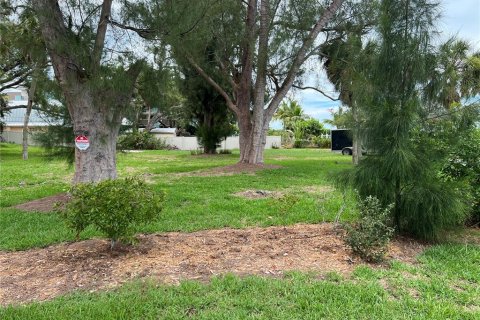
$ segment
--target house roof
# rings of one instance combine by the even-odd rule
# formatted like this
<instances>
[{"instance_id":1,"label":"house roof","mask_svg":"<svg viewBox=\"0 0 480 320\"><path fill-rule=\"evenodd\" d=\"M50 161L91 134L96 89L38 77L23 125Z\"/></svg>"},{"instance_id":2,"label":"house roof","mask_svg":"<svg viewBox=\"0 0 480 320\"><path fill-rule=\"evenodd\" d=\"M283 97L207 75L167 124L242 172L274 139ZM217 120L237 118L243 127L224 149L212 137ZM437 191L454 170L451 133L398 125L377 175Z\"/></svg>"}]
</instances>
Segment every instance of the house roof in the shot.
<instances>
[{"instance_id":1,"label":"house roof","mask_svg":"<svg viewBox=\"0 0 480 320\"><path fill-rule=\"evenodd\" d=\"M15 127L22 127L26 111L25 107L20 109L14 109L10 111L4 115L3 120L6 126ZM59 124L57 121L50 119L44 114L36 110L32 110L29 120L29 126L46 126ZM20 100L16 102L21 102ZM8 104L11 105L11 103Z\"/></svg>"},{"instance_id":2,"label":"house roof","mask_svg":"<svg viewBox=\"0 0 480 320\"><path fill-rule=\"evenodd\" d=\"M26 112L26 108L20 108L11 110L5 113L2 119L6 126L15 127L23 127L24 116ZM59 125L59 122L48 118L48 116L41 112L36 110L32 110L29 120L29 126L34 127L54 125ZM22 98L26 97L26 90L23 88L14 88L2 91L2 94L14 93L18 93L22 94ZM8 106L26 106L28 102L26 99L20 100L8 100Z\"/></svg>"}]
</instances>

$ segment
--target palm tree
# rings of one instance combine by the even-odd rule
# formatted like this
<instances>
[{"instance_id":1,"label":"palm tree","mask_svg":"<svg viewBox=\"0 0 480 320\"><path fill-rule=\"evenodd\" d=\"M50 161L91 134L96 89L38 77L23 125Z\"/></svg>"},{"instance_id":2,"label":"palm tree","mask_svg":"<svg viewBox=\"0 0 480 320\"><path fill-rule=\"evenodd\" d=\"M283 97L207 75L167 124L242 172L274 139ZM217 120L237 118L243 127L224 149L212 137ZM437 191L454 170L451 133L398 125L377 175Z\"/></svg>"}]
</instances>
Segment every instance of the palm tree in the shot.
<instances>
[{"instance_id":1,"label":"palm tree","mask_svg":"<svg viewBox=\"0 0 480 320\"><path fill-rule=\"evenodd\" d=\"M476 52L470 55L471 47L466 41L458 40L453 38L441 45L438 54L431 59L434 64L433 72L430 74L430 78L425 88L425 94L424 99L433 104L432 108L444 107L442 111L449 110L461 103L461 101L480 94L480 52Z\"/></svg>"},{"instance_id":2,"label":"palm tree","mask_svg":"<svg viewBox=\"0 0 480 320\"><path fill-rule=\"evenodd\" d=\"M293 131L296 123L299 121L308 119L308 115L305 114L304 111L298 102L292 99L288 99L290 100L282 102L282 103L277 111L274 116L274 119L282 121L283 126L285 130Z\"/></svg>"}]
</instances>

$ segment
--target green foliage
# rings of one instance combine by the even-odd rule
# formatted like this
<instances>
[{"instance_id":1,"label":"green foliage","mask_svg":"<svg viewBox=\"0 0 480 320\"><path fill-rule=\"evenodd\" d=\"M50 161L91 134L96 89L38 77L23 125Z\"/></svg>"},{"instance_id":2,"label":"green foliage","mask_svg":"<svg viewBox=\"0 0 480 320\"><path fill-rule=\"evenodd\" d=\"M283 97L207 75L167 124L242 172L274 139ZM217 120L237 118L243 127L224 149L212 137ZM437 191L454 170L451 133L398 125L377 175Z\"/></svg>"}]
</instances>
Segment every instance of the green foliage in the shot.
<instances>
[{"instance_id":1,"label":"green foliage","mask_svg":"<svg viewBox=\"0 0 480 320\"><path fill-rule=\"evenodd\" d=\"M270 136L282 136L284 132L284 130L281 130L269 128L267 135Z\"/></svg>"},{"instance_id":2,"label":"green foliage","mask_svg":"<svg viewBox=\"0 0 480 320\"><path fill-rule=\"evenodd\" d=\"M297 105L300 113L303 116L295 116L287 117L285 115L289 108L283 108L277 116L278 120L281 116L286 117L282 120L284 123L288 123L288 129L283 130L282 138L282 142L286 145L292 144L293 148L305 148L311 146L315 146L320 138L319 135L326 133L326 130L322 124L317 119L309 118L305 115L303 115L303 111L301 108L295 101L291 101L289 105ZM282 106L289 106L285 102Z\"/></svg>"},{"instance_id":3,"label":"green foliage","mask_svg":"<svg viewBox=\"0 0 480 320\"><path fill-rule=\"evenodd\" d=\"M204 152L207 153L213 154L220 145L222 140L229 136L233 133L233 126L228 120L224 119L222 120L218 119L218 121L213 122L209 124L203 123L199 125L196 129L196 135L198 139L199 145L204 147Z\"/></svg>"},{"instance_id":4,"label":"green foliage","mask_svg":"<svg viewBox=\"0 0 480 320\"><path fill-rule=\"evenodd\" d=\"M361 197L376 196L384 206L393 203L392 220L397 231L413 235L421 239L437 240L442 230L460 224L465 217L465 206L457 184L443 182L438 175L438 171L441 159L425 144L424 133L427 132L422 88L427 84L431 69L430 62L432 51L429 39L432 31L432 25L437 13L435 5L428 1L397 1L385 0L381 2L379 24L377 28L379 39L372 46L371 63L363 65L361 70L366 82L357 98L361 100L365 117L362 133L364 146L371 154L365 157L354 169L350 177L352 186L359 191ZM406 12L399 17L396 12Z\"/></svg>"},{"instance_id":5,"label":"green foliage","mask_svg":"<svg viewBox=\"0 0 480 320\"><path fill-rule=\"evenodd\" d=\"M296 127L298 128L297 123L308 118L303 109L297 101L290 99L288 101L284 101L280 106L274 115L274 119L280 120L283 124L285 130L294 131ZM300 127L304 128L304 125L300 125Z\"/></svg>"},{"instance_id":6,"label":"green foliage","mask_svg":"<svg viewBox=\"0 0 480 320\"><path fill-rule=\"evenodd\" d=\"M311 141L313 145L314 145L320 148L325 148L330 149L331 147L331 139L329 138L324 138L320 136L315 136L317 137L312 137Z\"/></svg>"},{"instance_id":7,"label":"green foliage","mask_svg":"<svg viewBox=\"0 0 480 320\"><path fill-rule=\"evenodd\" d=\"M148 132L142 131L144 132L133 132L124 134L119 137L118 142L118 148L122 150L158 150L171 149L172 147L168 145L165 141L166 140L158 139L155 136Z\"/></svg>"},{"instance_id":8,"label":"green foliage","mask_svg":"<svg viewBox=\"0 0 480 320\"><path fill-rule=\"evenodd\" d=\"M345 240L347 244L351 248L353 252L357 254L365 260L369 262L379 262L383 260L384 256L388 249L388 245L395 230L390 226L391 212L394 204L383 207L379 200L373 196L369 196L358 203L358 208L360 215L359 220L352 225L345 225L347 232Z\"/></svg>"},{"instance_id":9,"label":"green foliage","mask_svg":"<svg viewBox=\"0 0 480 320\"><path fill-rule=\"evenodd\" d=\"M304 132L308 139L314 136L318 136L326 133L326 130L321 122L316 119L312 118L308 118L310 119L301 120L300 122Z\"/></svg>"},{"instance_id":10,"label":"green foliage","mask_svg":"<svg viewBox=\"0 0 480 320\"><path fill-rule=\"evenodd\" d=\"M401 197L401 201L398 206L401 211L400 226L405 232L429 240L439 240L440 233L452 227L462 225L467 216L467 212L465 204L462 198L462 193L454 185L439 181L436 177L430 181L423 181L417 185L409 188Z\"/></svg>"},{"instance_id":11,"label":"green foliage","mask_svg":"<svg viewBox=\"0 0 480 320\"><path fill-rule=\"evenodd\" d=\"M33 135L34 141L41 146L45 148L46 155L51 159L56 158L63 159L71 165L73 165L75 157L75 148L73 144L74 138L73 127L70 125L60 126L56 126L52 125L54 126L49 126L43 131L38 132Z\"/></svg>"},{"instance_id":12,"label":"green foliage","mask_svg":"<svg viewBox=\"0 0 480 320\"><path fill-rule=\"evenodd\" d=\"M108 236L112 242L112 249L117 240L124 240L131 241L137 226L146 223L150 223L157 219L162 209L163 193L154 192L142 181L137 178L125 178L127 179L107 180L94 184L77 184L70 189L71 199L67 204L65 210L60 213L68 226L76 232L78 238L81 232L91 225L96 229Z\"/></svg>"},{"instance_id":13,"label":"green foliage","mask_svg":"<svg viewBox=\"0 0 480 320\"><path fill-rule=\"evenodd\" d=\"M470 132L462 134L457 136L457 143L450 146L448 156L441 169L441 176L446 181L460 182L464 184L463 193L464 191L464 198L469 200L471 208L470 217L468 223L474 225L480 223L480 140L480 130L476 129Z\"/></svg>"},{"instance_id":14,"label":"green foliage","mask_svg":"<svg viewBox=\"0 0 480 320\"><path fill-rule=\"evenodd\" d=\"M272 199L270 202L273 207L277 208L278 212L282 215L286 215L297 205L300 200L298 196L293 194L287 193L276 199Z\"/></svg>"},{"instance_id":15,"label":"green foliage","mask_svg":"<svg viewBox=\"0 0 480 320\"><path fill-rule=\"evenodd\" d=\"M428 103L438 104L449 111L459 105L462 101L480 94L480 62L480 52L475 52L471 55L468 55L472 50L467 41L452 38L440 45L435 55L431 57L433 68L429 75L429 80L424 91L424 100Z\"/></svg>"},{"instance_id":16,"label":"green foliage","mask_svg":"<svg viewBox=\"0 0 480 320\"><path fill-rule=\"evenodd\" d=\"M309 143L309 141L304 139L295 139L293 144L293 148L304 148L308 147Z\"/></svg>"},{"instance_id":17,"label":"green foliage","mask_svg":"<svg viewBox=\"0 0 480 320\"><path fill-rule=\"evenodd\" d=\"M180 83L180 87L186 98L185 104L187 116L186 122L195 128L195 134L199 143L204 149L204 153L214 154L222 141L227 137L235 133L234 116L228 108L224 98L191 67L188 62L184 62L182 69L184 76ZM211 58L209 55L214 48L215 44L213 42L206 50L204 59L211 62ZM216 78L217 81L221 82L221 78Z\"/></svg>"},{"instance_id":18,"label":"green foliage","mask_svg":"<svg viewBox=\"0 0 480 320\"><path fill-rule=\"evenodd\" d=\"M340 106L338 110L336 111L332 111L331 113L332 119L330 119L324 120L325 123L335 127L335 128L340 129L346 129L351 128L353 123L354 123L353 118L352 110L349 108Z\"/></svg>"}]
</instances>

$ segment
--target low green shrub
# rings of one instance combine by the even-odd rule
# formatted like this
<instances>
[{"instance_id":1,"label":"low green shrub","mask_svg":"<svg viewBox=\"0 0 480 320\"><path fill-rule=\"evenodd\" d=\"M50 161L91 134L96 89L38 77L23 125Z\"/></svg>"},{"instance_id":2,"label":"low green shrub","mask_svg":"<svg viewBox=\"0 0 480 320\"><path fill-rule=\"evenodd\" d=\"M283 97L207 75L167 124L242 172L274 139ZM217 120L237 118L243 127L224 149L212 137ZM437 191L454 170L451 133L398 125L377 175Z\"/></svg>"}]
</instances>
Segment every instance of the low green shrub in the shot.
<instances>
[{"instance_id":1,"label":"low green shrub","mask_svg":"<svg viewBox=\"0 0 480 320\"><path fill-rule=\"evenodd\" d=\"M281 197L270 199L270 206L277 208L278 212L282 215L287 215L293 208L293 207L297 205L300 200L300 199L297 195L287 193L287 194L282 195Z\"/></svg>"},{"instance_id":2,"label":"low green shrub","mask_svg":"<svg viewBox=\"0 0 480 320\"><path fill-rule=\"evenodd\" d=\"M304 139L295 139L293 143L293 148L305 148L309 146L309 141Z\"/></svg>"},{"instance_id":3,"label":"low green shrub","mask_svg":"<svg viewBox=\"0 0 480 320\"><path fill-rule=\"evenodd\" d=\"M158 218L161 211L164 196L163 193L154 192L147 186L145 182L137 178L124 178L126 179L106 180L98 183L78 184L72 187L70 191L71 199L67 204L61 214L67 225L75 231L78 239L79 234L89 226L91 226L103 233L111 239L111 249L118 240L132 242L134 233L139 225L150 222Z\"/></svg>"},{"instance_id":4,"label":"low green shrub","mask_svg":"<svg viewBox=\"0 0 480 320\"><path fill-rule=\"evenodd\" d=\"M157 150L172 149L172 147L167 144L165 140L159 139L147 132L132 132L124 134L119 137L117 145L120 150Z\"/></svg>"},{"instance_id":5,"label":"low green shrub","mask_svg":"<svg viewBox=\"0 0 480 320\"><path fill-rule=\"evenodd\" d=\"M375 197L369 196L363 200L359 201L358 206L360 217L358 221L352 225L345 225L347 233L345 241L350 248L363 259L369 262L379 262L383 260L384 256L387 251L389 243L394 232L393 228L389 226L391 211L394 205L390 205L385 208L382 207L380 201Z\"/></svg>"},{"instance_id":6,"label":"low green shrub","mask_svg":"<svg viewBox=\"0 0 480 320\"><path fill-rule=\"evenodd\" d=\"M448 156L441 169L440 174L443 180L447 182L459 182L463 184L462 189L463 198L469 203L469 217L467 220L467 225L480 225L480 157L479 153L480 147L480 130L476 130L468 134L465 134L460 138L456 145L451 147Z\"/></svg>"},{"instance_id":7,"label":"low green shrub","mask_svg":"<svg viewBox=\"0 0 480 320\"><path fill-rule=\"evenodd\" d=\"M324 138L320 136L316 136L312 137L311 141L313 145L319 148L326 148L330 149L331 147L331 139L327 138Z\"/></svg>"}]
</instances>

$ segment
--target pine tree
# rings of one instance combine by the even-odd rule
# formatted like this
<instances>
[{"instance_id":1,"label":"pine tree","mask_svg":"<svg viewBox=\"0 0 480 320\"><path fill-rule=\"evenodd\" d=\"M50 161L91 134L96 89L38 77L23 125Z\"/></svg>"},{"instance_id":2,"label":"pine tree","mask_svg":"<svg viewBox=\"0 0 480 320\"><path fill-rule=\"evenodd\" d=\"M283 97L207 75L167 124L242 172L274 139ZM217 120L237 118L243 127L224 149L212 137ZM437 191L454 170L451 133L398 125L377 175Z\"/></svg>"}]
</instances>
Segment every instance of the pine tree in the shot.
<instances>
[{"instance_id":1,"label":"pine tree","mask_svg":"<svg viewBox=\"0 0 480 320\"><path fill-rule=\"evenodd\" d=\"M427 81L430 72L428 60L432 51L430 43L433 25L437 12L436 5L429 0L382 0L380 7L380 15L377 29L378 39L372 64L364 69L366 83L362 101L366 119L364 130L364 143L370 154L351 172L351 181L362 197L373 195L382 201L384 205L393 204L393 223L398 232L411 234L424 239L437 240L441 230L461 222L465 215L465 208L453 185L442 182L438 177L438 162L432 154L418 142L422 131L423 118L422 89Z\"/></svg>"}]
</instances>

